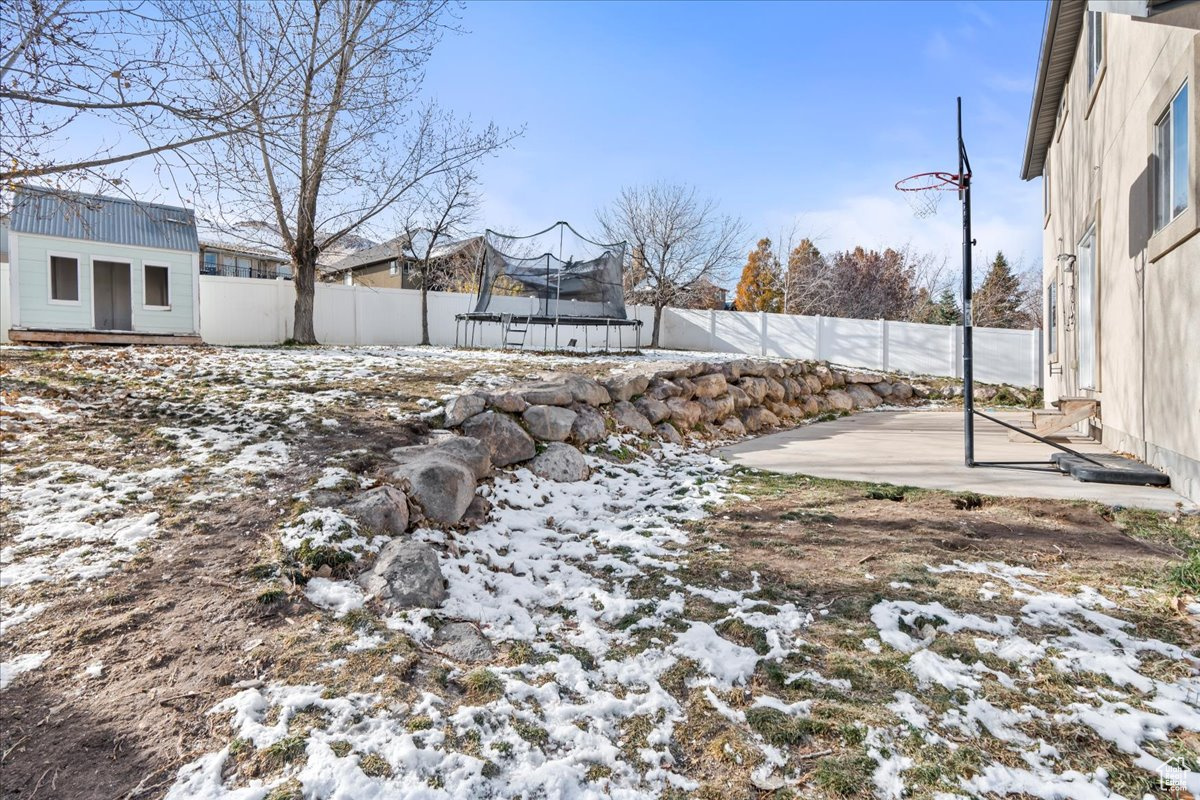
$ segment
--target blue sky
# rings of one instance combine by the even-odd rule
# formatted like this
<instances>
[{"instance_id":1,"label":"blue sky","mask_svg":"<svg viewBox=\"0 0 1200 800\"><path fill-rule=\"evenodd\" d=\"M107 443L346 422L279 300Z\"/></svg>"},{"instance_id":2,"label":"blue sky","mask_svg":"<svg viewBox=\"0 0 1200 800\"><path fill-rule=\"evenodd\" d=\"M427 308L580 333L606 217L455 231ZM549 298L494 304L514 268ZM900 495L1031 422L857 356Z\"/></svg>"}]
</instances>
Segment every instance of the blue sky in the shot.
<instances>
[{"instance_id":1,"label":"blue sky","mask_svg":"<svg viewBox=\"0 0 1200 800\"><path fill-rule=\"evenodd\" d=\"M1030 265L1041 257L1040 186L1018 179L1044 12L1042 2L930 3L613 3L470 3L461 14L465 35L446 37L428 67L427 90L449 108L506 126L526 125L525 136L483 167L485 225L531 232L561 218L592 230L596 208L612 200L623 185L664 179L689 183L719 201L724 211L744 218L752 239L790 229L793 219L825 249L905 244L957 257L961 239L957 206L949 194L934 220L916 220L892 184L912 172L955 168L954 98L964 96L968 143L975 172L974 214L980 251L1003 250Z\"/></svg>"},{"instance_id":2,"label":"blue sky","mask_svg":"<svg viewBox=\"0 0 1200 800\"><path fill-rule=\"evenodd\" d=\"M824 250L910 245L948 257L957 270L961 237L957 201L948 193L936 218L917 221L893 183L912 172L955 169L954 97L964 96L966 133L974 170L974 219L980 257L1002 248L1013 261L1034 267L1040 259L1041 193L1039 182L1024 183L1018 178L1045 6L1030 2L737 2L471 2L461 11L462 34L446 36L428 66L425 91L448 109L509 128L526 127L524 136L481 167L484 201L479 226L530 233L563 218L585 232L595 232L595 210L615 198L622 186L662 180L691 184L747 224L747 250L756 239L796 227ZM177 200L172 182L139 164L126 177L152 199Z\"/></svg>"}]
</instances>

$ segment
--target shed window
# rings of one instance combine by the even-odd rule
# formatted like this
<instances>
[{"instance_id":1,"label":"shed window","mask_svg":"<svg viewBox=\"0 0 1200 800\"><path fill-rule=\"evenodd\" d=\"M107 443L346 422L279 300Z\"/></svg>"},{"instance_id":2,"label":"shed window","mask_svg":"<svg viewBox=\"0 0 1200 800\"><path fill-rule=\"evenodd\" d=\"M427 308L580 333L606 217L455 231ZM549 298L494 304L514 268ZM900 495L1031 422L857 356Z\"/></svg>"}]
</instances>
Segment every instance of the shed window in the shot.
<instances>
[{"instance_id":1,"label":"shed window","mask_svg":"<svg viewBox=\"0 0 1200 800\"><path fill-rule=\"evenodd\" d=\"M1173 98L1155 126L1155 230L1161 229L1185 210L1188 205L1189 147L1188 114L1188 87L1186 81Z\"/></svg>"},{"instance_id":2,"label":"shed window","mask_svg":"<svg viewBox=\"0 0 1200 800\"><path fill-rule=\"evenodd\" d=\"M78 259L60 256L51 256L50 265L51 299L59 301L79 302L79 276Z\"/></svg>"},{"instance_id":3,"label":"shed window","mask_svg":"<svg viewBox=\"0 0 1200 800\"><path fill-rule=\"evenodd\" d=\"M169 289L169 272L168 267L147 265L144 268L144 283L145 305L155 307L166 307L170 306Z\"/></svg>"}]
</instances>

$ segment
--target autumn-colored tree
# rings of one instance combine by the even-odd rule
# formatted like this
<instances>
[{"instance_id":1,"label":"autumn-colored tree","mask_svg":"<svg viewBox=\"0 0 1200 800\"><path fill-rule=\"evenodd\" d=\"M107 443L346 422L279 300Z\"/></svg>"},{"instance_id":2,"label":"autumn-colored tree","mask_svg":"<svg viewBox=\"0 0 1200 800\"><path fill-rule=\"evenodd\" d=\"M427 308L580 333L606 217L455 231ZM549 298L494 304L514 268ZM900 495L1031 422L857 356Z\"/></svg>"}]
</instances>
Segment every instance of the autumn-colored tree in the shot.
<instances>
[{"instance_id":1,"label":"autumn-colored tree","mask_svg":"<svg viewBox=\"0 0 1200 800\"><path fill-rule=\"evenodd\" d=\"M1026 309L1026 291L1019 276L1014 274L1003 252L998 252L989 266L983 282L973 294L972 303L972 320L974 325L984 327L1011 328L1026 328L1031 323Z\"/></svg>"},{"instance_id":2,"label":"autumn-colored tree","mask_svg":"<svg viewBox=\"0 0 1200 800\"><path fill-rule=\"evenodd\" d=\"M756 248L750 252L736 289L735 306L738 311L757 311L778 312L782 310L782 281L779 261L773 252L771 240L765 238L758 241Z\"/></svg>"},{"instance_id":3,"label":"autumn-colored tree","mask_svg":"<svg viewBox=\"0 0 1200 800\"><path fill-rule=\"evenodd\" d=\"M830 260L830 289L828 306L822 313L842 317L866 319L907 319L916 293L913 285L914 271L904 253L889 248L881 252L857 247L852 251L837 252Z\"/></svg>"}]
</instances>

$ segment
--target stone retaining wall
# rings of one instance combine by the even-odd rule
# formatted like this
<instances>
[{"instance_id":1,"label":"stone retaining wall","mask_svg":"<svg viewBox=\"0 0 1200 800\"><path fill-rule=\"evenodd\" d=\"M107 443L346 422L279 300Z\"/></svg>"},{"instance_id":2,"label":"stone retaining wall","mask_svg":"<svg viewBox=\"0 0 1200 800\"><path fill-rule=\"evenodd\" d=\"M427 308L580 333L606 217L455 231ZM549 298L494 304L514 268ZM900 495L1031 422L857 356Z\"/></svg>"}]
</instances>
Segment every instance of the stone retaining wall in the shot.
<instances>
[{"instance_id":1,"label":"stone retaining wall","mask_svg":"<svg viewBox=\"0 0 1200 800\"><path fill-rule=\"evenodd\" d=\"M573 372L552 373L542 381L511 386L495 392L472 392L449 399L442 410L444 430L429 443L392 450L391 486L376 488L345 503L343 509L369 527L399 535L411 522L437 526L476 526L486 519L491 506L476 490L479 482L490 477L496 468L520 464L546 480L581 481L590 476L582 451L616 433L628 433L677 444L696 439L730 439L792 426L808 418L874 408L883 404L912 405L933 398L961 396L961 385L936 386L873 372L837 369L825 363L744 359L718 362L691 362L649 372L632 369L596 380ZM394 608L439 604L438 594L424 585L440 585L436 559L430 546L403 538L391 543L359 581L377 601ZM996 387L979 387L979 397L996 397Z\"/></svg>"}]
</instances>

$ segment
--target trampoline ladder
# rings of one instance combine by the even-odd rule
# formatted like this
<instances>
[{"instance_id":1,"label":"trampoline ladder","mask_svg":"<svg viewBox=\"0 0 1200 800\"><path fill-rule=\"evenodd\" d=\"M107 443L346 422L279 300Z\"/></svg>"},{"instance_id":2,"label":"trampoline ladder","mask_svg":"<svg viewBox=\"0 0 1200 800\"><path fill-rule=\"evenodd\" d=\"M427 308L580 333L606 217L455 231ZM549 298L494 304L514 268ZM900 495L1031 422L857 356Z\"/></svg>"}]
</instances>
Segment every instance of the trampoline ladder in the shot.
<instances>
[{"instance_id":1,"label":"trampoline ladder","mask_svg":"<svg viewBox=\"0 0 1200 800\"><path fill-rule=\"evenodd\" d=\"M528 329L528 324L527 320L523 328L514 326L513 317L509 314L502 315L503 335L504 348L507 349L514 347L523 350L526 336Z\"/></svg>"}]
</instances>

